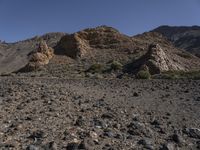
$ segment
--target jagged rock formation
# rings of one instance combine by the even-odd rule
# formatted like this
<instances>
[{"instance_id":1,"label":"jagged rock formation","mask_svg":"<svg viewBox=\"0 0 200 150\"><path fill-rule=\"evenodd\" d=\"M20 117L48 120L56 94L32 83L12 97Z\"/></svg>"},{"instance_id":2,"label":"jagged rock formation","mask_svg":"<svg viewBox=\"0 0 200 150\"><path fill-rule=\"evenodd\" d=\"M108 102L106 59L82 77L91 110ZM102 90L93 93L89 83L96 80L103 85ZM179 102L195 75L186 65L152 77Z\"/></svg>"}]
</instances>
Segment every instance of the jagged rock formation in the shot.
<instances>
[{"instance_id":1,"label":"jagged rock formation","mask_svg":"<svg viewBox=\"0 0 200 150\"><path fill-rule=\"evenodd\" d=\"M50 59L53 57L53 50L52 48L47 46L46 42L42 41L39 45L38 49L34 52L32 52L29 56L29 62L24 68L20 69L20 72L27 72L36 70L41 67L48 64Z\"/></svg>"},{"instance_id":2,"label":"jagged rock formation","mask_svg":"<svg viewBox=\"0 0 200 150\"><path fill-rule=\"evenodd\" d=\"M147 70L152 74L158 74L162 72L171 71L188 71L192 69L188 62L185 63L180 59L171 55L166 51L158 44L150 44L148 49L147 53L137 60L133 62L131 68L133 72L137 72L140 70ZM175 59L176 58L178 59Z\"/></svg>"},{"instance_id":3,"label":"jagged rock formation","mask_svg":"<svg viewBox=\"0 0 200 150\"><path fill-rule=\"evenodd\" d=\"M64 36L58 44L56 48L56 53L59 54L65 54L70 57L75 58L84 56L86 53L93 49L133 49L134 45L132 39L129 37L120 33L120 32L113 28L105 26L100 26L100 27L88 29L69 35Z\"/></svg>"},{"instance_id":4,"label":"jagged rock formation","mask_svg":"<svg viewBox=\"0 0 200 150\"><path fill-rule=\"evenodd\" d=\"M153 44L149 46L149 50L145 56L147 60L145 63L146 66L148 67L151 74L157 74L165 71L174 70L179 70L187 71L187 68L182 67L181 64L179 64L167 56L167 55L164 51L160 46L159 44Z\"/></svg>"},{"instance_id":5,"label":"jagged rock formation","mask_svg":"<svg viewBox=\"0 0 200 150\"><path fill-rule=\"evenodd\" d=\"M88 41L87 42L84 38L83 40L78 33L74 33L76 34L68 35L64 36L60 41L56 49L59 49L56 52L56 54L63 54L73 58L81 57L82 56L90 49Z\"/></svg>"},{"instance_id":6,"label":"jagged rock formation","mask_svg":"<svg viewBox=\"0 0 200 150\"><path fill-rule=\"evenodd\" d=\"M194 54L198 54L196 55L200 56L200 28L199 26L183 27L185 26L180 27L162 26L161 26L157 28L152 31L160 33L164 36L168 38L167 39L173 43L176 47L184 49Z\"/></svg>"}]
</instances>

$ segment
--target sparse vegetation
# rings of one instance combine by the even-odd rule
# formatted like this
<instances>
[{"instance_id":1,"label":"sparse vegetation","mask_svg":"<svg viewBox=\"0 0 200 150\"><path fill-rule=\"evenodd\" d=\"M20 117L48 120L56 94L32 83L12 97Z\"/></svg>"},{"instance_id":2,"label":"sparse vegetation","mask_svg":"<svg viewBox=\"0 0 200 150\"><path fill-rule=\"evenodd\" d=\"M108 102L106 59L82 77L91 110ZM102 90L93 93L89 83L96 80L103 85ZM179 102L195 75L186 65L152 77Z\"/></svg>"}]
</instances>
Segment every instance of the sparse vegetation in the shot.
<instances>
[{"instance_id":1,"label":"sparse vegetation","mask_svg":"<svg viewBox=\"0 0 200 150\"><path fill-rule=\"evenodd\" d=\"M118 61L114 61L112 62L110 68L111 66L111 70L118 70L122 69L123 65L119 62Z\"/></svg>"},{"instance_id":2,"label":"sparse vegetation","mask_svg":"<svg viewBox=\"0 0 200 150\"><path fill-rule=\"evenodd\" d=\"M190 72L182 71L167 71L169 72L165 72L159 75L160 76L156 76L153 78L166 79L187 79L200 80L200 71L188 71Z\"/></svg>"},{"instance_id":3,"label":"sparse vegetation","mask_svg":"<svg viewBox=\"0 0 200 150\"><path fill-rule=\"evenodd\" d=\"M92 65L91 65L89 69L88 68L87 72L94 73L101 73L102 72L104 67L103 66L102 64L97 63Z\"/></svg>"},{"instance_id":4,"label":"sparse vegetation","mask_svg":"<svg viewBox=\"0 0 200 150\"><path fill-rule=\"evenodd\" d=\"M141 70L137 73L136 77L139 79L150 79L151 77L151 73L150 75L149 71L145 70Z\"/></svg>"}]
</instances>

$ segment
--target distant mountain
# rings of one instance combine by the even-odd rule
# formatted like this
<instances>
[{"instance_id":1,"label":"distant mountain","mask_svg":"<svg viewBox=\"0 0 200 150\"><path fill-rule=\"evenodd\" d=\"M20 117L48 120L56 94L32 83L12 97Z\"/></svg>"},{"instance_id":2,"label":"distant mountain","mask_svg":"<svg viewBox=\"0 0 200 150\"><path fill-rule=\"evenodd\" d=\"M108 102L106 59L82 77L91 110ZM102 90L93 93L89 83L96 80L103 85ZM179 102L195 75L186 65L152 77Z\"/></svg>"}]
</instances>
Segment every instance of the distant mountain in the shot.
<instances>
[{"instance_id":1,"label":"distant mountain","mask_svg":"<svg viewBox=\"0 0 200 150\"><path fill-rule=\"evenodd\" d=\"M186 50L194 54L196 54L200 56L200 26L183 27L185 26L179 27L165 26L161 26L157 28L152 31L160 33L163 35L167 37L167 39L171 41L175 46Z\"/></svg>"}]
</instances>

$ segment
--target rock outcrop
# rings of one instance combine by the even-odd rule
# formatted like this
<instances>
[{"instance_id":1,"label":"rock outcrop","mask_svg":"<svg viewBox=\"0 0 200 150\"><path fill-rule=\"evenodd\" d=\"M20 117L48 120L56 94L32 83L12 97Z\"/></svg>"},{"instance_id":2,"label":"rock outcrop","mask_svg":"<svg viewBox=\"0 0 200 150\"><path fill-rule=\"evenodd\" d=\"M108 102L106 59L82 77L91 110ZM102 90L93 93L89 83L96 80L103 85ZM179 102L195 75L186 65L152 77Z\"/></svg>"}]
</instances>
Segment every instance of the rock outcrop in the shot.
<instances>
[{"instance_id":1,"label":"rock outcrop","mask_svg":"<svg viewBox=\"0 0 200 150\"><path fill-rule=\"evenodd\" d=\"M164 51L160 46L159 44L153 44L149 46L149 50L147 54L144 56L148 59L145 64L149 67L150 71L150 73L154 74L162 72L171 70L172 71L177 71L175 70L181 71L179 70L186 71L188 70L182 66L178 63L171 59Z\"/></svg>"},{"instance_id":2,"label":"rock outcrop","mask_svg":"<svg viewBox=\"0 0 200 150\"><path fill-rule=\"evenodd\" d=\"M54 51L52 48L47 46L46 42L42 41L39 45L38 49L36 51L29 54L29 63L23 68L19 70L22 72L27 72L36 70L41 67L48 64L50 59L53 57Z\"/></svg>"},{"instance_id":3,"label":"rock outcrop","mask_svg":"<svg viewBox=\"0 0 200 150\"><path fill-rule=\"evenodd\" d=\"M159 44L152 44L148 46L150 47L149 48L146 54L144 55L139 59L134 62L133 63L133 70L136 70L137 73L138 69L140 70L147 70L152 74L158 74L162 72L171 71L188 71L188 68L185 67L180 63L176 61L172 58L163 50Z\"/></svg>"},{"instance_id":4,"label":"rock outcrop","mask_svg":"<svg viewBox=\"0 0 200 150\"><path fill-rule=\"evenodd\" d=\"M14 72L16 72L25 66L30 62L30 55L28 54L33 54L33 53L38 47L38 43L40 43L40 41L45 41L49 47L55 47L60 39L66 34L64 33L59 33L55 32L57 33L48 33L44 35L40 36L35 36L35 37L13 43L5 43L7 42L0 43L0 54L1 52L2 56L0 56L0 74L8 74Z\"/></svg>"},{"instance_id":5,"label":"rock outcrop","mask_svg":"<svg viewBox=\"0 0 200 150\"><path fill-rule=\"evenodd\" d=\"M133 49L133 42L131 38L127 36L120 33L120 32L113 28L105 26L99 26L101 27L86 29L84 30L70 35L66 35L61 39L56 48L55 54L64 54L70 57L75 58L81 57L85 55L88 52L93 49L119 49L121 48L125 50L126 49Z\"/></svg>"},{"instance_id":6,"label":"rock outcrop","mask_svg":"<svg viewBox=\"0 0 200 150\"><path fill-rule=\"evenodd\" d=\"M55 48L57 49L56 54L60 54L63 55L63 54L73 58L82 57L90 48L88 41L80 37L81 36L77 33L74 34L70 35L68 35L64 36L60 41L58 44L59 45Z\"/></svg>"}]
</instances>

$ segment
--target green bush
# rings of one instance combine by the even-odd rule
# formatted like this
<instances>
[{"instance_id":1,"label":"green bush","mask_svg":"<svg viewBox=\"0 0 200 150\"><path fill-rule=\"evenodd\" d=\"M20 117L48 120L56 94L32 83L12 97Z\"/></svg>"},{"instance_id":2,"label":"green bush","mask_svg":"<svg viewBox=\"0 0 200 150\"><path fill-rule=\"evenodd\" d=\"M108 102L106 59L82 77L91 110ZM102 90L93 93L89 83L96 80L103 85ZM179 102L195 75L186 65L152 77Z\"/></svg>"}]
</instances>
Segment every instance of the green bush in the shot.
<instances>
[{"instance_id":1,"label":"green bush","mask_svg":"<svg viewBox=\"0 0 200 150\"><path fill-rule=\"evenodd\" d=\"M122 69L123 65L119 62L117 61L113 61L111 64L111 70L118 70Z\"/></svg>"},{"instance_id":2,"label":"green bush","mask_svg":"<svg viewBox=\"0 0 200 150\"><path fill-rule=\"evenodd\" d=\"M138 79L150 79L151 77L151 73L150 75L149 71L146 71L142 70L138 72L136 76Z\"/></svg>"},{"instance_id":3,"label":"green bush","mask_svg":"<svg viewBox=\"0 0 200 150\"><path fill-rule=\"evenodd\" d=\"M94 73L101 73L103 70L103 65L98 63L96 64L91 65L89 69L88 68L87 72Z\"/></svg>"}]
</instances>

